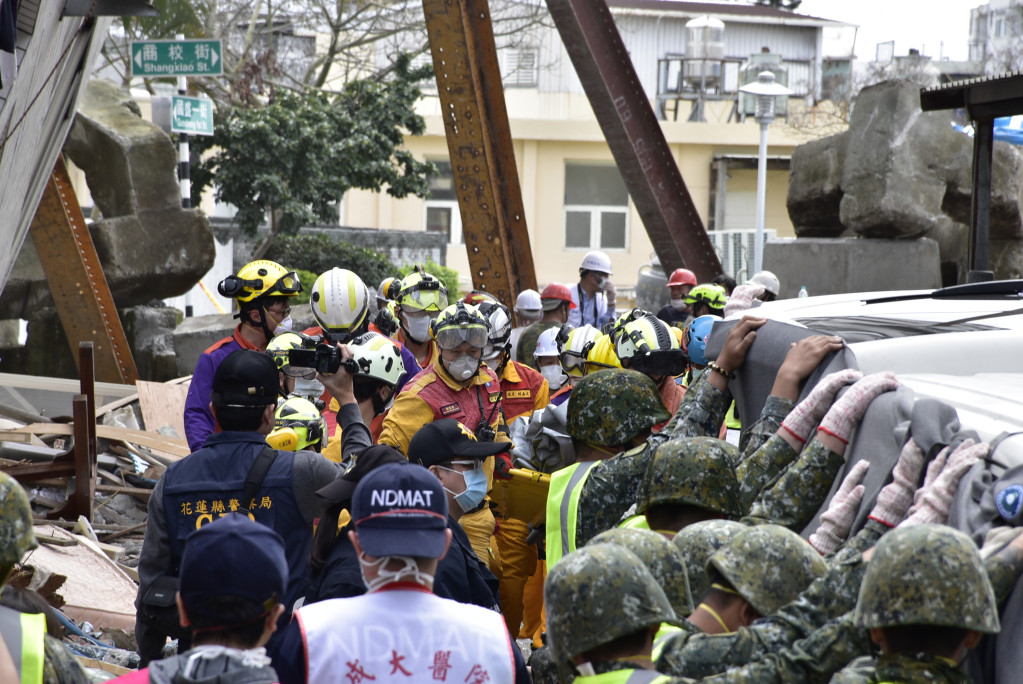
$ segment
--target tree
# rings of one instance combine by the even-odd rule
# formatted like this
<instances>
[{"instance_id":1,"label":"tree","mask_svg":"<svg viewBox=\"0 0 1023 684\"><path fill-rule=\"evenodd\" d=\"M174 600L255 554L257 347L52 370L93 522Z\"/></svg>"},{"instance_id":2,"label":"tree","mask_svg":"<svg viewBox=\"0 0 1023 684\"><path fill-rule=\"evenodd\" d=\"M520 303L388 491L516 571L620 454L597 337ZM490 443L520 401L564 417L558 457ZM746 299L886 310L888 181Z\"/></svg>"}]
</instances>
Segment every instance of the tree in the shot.
<instances>
[{"instance_id":1,"label":"tree","mask_svg":"<svg viewBox=\"0 0 1023 684\"><path fill-rule=\"evenodd\" d=\"M296 92L278 88L263 106L234 105L219 112L214 136L199 139L194 146L198 156L208 149L213 152L193 167L192 199L196 204L206 187L213 185L216 199L237 207L236 220L244 231L252 235L269 214L270 236L257 248L255 258L260 258L273 243L277 233L295 234L302 225L331 220L335 204L349 188L379 190L385 186L389 195L400 198L412 195L423 197L428 193L428 178L435 170L432 164L417 161L403 145L405 132L418 136L425 131L425 123L412 107L421 94L415 83L431 73L431 68L412 70L408 55L398 58L393 79L383 81L372 79L353 81L333 99L320 91Z\"/></svg>"}]
</instances>

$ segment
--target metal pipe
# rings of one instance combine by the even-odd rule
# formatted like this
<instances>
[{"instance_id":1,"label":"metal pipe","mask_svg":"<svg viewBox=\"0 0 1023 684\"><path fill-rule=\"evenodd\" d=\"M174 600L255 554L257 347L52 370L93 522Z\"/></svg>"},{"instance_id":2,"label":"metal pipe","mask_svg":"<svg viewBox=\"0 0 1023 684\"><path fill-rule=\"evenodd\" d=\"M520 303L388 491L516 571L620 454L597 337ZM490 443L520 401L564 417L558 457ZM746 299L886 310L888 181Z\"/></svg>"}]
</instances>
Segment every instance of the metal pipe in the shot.
<instances>
[{"instance_id":1,"label":"metal pipe","mask_svg":"<svg viewBox=\"0 0 1023 684\"><path fill-rule=\"evenodd\" d=\"M756 232L754 256L754 273L760 272L763 268L764 231L766 200L767 145L768 122L763 120L760 124L760 136L758 160L758 167L756 213Z\"/></svg>"}]
</instances>

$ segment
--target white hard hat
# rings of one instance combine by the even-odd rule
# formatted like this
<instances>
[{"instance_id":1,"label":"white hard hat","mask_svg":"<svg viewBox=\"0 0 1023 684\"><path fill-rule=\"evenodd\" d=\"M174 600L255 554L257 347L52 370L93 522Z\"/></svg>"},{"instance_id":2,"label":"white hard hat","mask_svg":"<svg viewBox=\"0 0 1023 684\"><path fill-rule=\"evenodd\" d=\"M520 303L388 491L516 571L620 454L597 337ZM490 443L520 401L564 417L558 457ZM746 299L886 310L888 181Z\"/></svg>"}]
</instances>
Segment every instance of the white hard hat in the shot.
<instances>
[{"instance_id":1,"label":"white hard hat","mask_svg":"<svg viewBox=\"0 0 1023 684\"><path fill-rule=\"evenodd\" d=\"M359 276L351 271L335 267L319 276L316 280L310 294L310 306L314 317L327 336L333 340L344 338L357 331L367 315L369 304L369 291Z\"/></svg>"},{"instance_id":2,"label":"white hard hat","mask_svg":"<svg viewBox=\"0 0 1023 684\"><path fill-rule=\"evenodd\" d=\"M545 329L538 337L534 356L538 358L541 357L555 357L559 356L558 344L556 339L560 330L559 326Z\"/></svg>"},{"instance_id":3,"label":"white hard hat","mask_svg":"<svg viewBox=\"0 0 1023 684\"><path fill-rule=\"evenodd\" d=\"M518 294L514 308L515 312L539 312L542 308L542 304L540 295L536 290L530 289L526 289Z\"/></svg>"},{"instance_id":4,"label":"white hard hat","mask_svg":"<svg viewBox=\"0 0 1023 684\"><path fill-rule=\"evenodd\" d=\"M605 253L599 250L595 250L589 252L584 256L580 265L580 269L600 272L612 275L612 267L610 257Z\"/></svg>"},{"instance_id":5,"label":"white hard hat","mask_svg":"<svg viewBox=\"0 0 1023 684\"><path fill-rule=\"evenodd\" d=\"M767 292L778 296L780 292L780 283L778 278L771 272L763 269L750 278L749 282L753 282L763 286Z\"/></svg>"}]
</instances>

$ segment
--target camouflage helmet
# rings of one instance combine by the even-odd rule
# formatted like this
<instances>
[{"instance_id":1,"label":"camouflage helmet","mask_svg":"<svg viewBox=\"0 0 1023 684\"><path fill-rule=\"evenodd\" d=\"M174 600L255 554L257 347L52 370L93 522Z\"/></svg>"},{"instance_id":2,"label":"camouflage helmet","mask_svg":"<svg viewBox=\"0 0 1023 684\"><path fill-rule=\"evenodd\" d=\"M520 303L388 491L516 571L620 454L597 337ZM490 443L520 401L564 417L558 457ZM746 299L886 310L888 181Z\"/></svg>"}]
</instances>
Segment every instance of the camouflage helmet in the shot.
<instances>
[{"instance_id":1,"label":"camouflage helmet","mask_svg":"<svg viewBox=\"0 0 1023 684\"><path fill-rule=\"evenodd\" d=\"M694 609L691 596L686 563L680 551L662 535L648 530L631 528L612 528L593 537L586 545L606 543L619 545L631 551L644 563L651 574L664 591L676 614L680 616L689 615Z\"/></svg>"},{"instance_id":2,"label":"camouflage helmet","mask_svg":"<svg viewBox=\"0 0 1023 684\"><path fill-rule=\"evenodd\" d=\"M967 535L948 526L927 524L892 530L879 541L864 575L855 612L856 625L866 628L880 628L904 625L934 625L991 633L1000 632L998 610L990 582L976 547Z\"/></svg>"},{"instance_id":3,"label":"camouflage helmet","mask_svg":"<svg viewBox=\"0 0 1023 684\"><path fill-rule=\"evenodd\" d=\"M710 510L728 517L740 517L743 513L739 501L739 485L732 465L738 458L736 447L722 440L709 437L674 438L658 446L653 455L638 493L636 513L643 513L655 504L686 504Z\"/></svg>"},{"instance_id":4,"label":"camouflage helmet","mask_svg":"<svg viewBox=\"0 0 1023 684\"><path fill-rule=\"evenodd\" d=\"M615 544L591 544L565 556L549 572L544 587L549 643L554 661L562 662L642 629L666 622L676 622L677 618L664 592L641 560L629 550Z\"/></svg>"},{"instance_id":5,"label":"camouflage helmet","mask_svg":"<svg viewBox=\"0 0 1023 684\"><path fill-rule=\"evenodd\" d=\"M568 404L567 431L574 439L594 445L608 447L625 445L649 428L671 418L660 399L656 384L648 376L635 371L614 369L601 371L585 376L574 388Z\"/></svg>"},{"instance_id":6,"label":"camouflage helmet","mask_svg":"<svg viewBox=\"0 0 1023 684\"><path fill-rule=\"evenodd\" d=\"M796 533L777 525L760 525L748 528L711 556L707 564L707 571L715 570L762 616L771 615L784 605L794 600L816 579L825 573L828 566L818 552Z\"/></svg>"},{"instance_id":7,"label":"camouflage helmet","mask_svg":"<svg viewBox=\"0 0 1023 684\"><path fill-rule=\"evenodd\" d=\"M686 562L690 587L694 599L700 599L710 586L706 571L706 564L711 555L724 546L734 537L748 529L746 525L730 520L709 520L688 525L677 533L672 542L681 552Z\"/></svg>"},{"instance_id":8,"label":"camouflage helmet","mask_svg":"<svg viewBox=\"0 0 1023 684\"><path fill-rule=\"evenodd\" d=\"M0 471L0 568L11 566L21 561L27 551L37 548L38 544L33 529L32 512L26 492L14 478Z\"/></svg>"}]
</instances>

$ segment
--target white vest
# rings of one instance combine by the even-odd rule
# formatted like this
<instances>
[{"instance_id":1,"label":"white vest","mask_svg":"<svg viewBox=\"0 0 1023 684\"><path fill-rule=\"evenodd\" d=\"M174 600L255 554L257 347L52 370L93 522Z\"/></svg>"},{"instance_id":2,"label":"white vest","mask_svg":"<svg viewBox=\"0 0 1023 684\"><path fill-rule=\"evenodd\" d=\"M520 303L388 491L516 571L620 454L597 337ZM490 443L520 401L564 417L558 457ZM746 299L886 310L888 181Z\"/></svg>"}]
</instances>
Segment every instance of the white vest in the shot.
<instances>
[{"instance_id":1,"label":"white vest","mask_svg":"<svg viewBox=\"0 0 1023 684\"><path fill-rule=\"evenodd\" d=\"M406 588L383 590L357 597L322 601L302 607L296 614L302 632L308 665L307 682L311 684L334 682L363 681L378 684L440 681L497 684L514 684L516 663L511 649L518 648L511 640L501 614L484 608L440 598L431 593Z\"/></svg>"}]
</instances>

